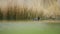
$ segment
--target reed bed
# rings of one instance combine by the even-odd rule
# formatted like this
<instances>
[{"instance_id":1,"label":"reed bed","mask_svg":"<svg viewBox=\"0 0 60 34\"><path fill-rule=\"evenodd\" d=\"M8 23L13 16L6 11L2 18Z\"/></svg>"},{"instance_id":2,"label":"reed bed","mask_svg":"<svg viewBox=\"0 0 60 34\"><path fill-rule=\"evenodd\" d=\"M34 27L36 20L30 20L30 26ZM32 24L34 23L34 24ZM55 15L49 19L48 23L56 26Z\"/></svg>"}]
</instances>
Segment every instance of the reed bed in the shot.
<instances>
[{"instance_id":1,"label":"reed bed","mask_svg":"<svg viewBox=\"0 0 60 34\"><path fill-rule=\"evenodd\" d=\"M43 19L60 19L60 9L59 0L0 0L0 19L3 20L9 19L8 20L12 19L16 20L25 19L30 19L34 18L39 17Z\"/></svg>"}]
</instances>

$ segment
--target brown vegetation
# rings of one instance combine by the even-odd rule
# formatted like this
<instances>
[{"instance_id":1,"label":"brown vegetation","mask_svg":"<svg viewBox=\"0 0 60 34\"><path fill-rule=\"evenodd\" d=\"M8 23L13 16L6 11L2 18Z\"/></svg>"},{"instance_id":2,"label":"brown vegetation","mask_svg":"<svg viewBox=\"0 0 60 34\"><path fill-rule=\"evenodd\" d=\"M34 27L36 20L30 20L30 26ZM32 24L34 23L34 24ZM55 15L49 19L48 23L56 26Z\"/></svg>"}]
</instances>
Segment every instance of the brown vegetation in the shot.
<instances>
[{"instance_id":1,"label":"brown vegetation","mask_svg":"<svg viewBox=\"0 0 60 34\"><path fill-rule=\"evenodd\" d=\"M19 19L17 20L22 19L29 19L33 18L38 17L45 19L52 19L50 18L55 19L59 19L60 17L60 7L58 3L58 0L5 0L7 1L3 0L0 0L0 20L1 18L4 19L15 19L15 20Z\"/></svg>"}]
</instances>

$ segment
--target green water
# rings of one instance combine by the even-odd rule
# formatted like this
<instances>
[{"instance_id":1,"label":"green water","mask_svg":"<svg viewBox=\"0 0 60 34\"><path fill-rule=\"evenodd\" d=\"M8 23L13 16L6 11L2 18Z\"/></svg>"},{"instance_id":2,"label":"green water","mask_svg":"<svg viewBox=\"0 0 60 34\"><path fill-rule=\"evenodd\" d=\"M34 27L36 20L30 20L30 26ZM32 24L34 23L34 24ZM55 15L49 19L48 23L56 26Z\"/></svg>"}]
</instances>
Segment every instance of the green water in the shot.
<instances>
[{"instance_id":1,"label":"green water","mask_svg":"<svg viewBox=\"0 0 60 34\"><path fill-rule=\"evenodd\" d=\"M0 34L60 34L60 24L53 24L41 23L9 23L3 24L5 23L0 23Z\"/></svg>"}]
</instances>

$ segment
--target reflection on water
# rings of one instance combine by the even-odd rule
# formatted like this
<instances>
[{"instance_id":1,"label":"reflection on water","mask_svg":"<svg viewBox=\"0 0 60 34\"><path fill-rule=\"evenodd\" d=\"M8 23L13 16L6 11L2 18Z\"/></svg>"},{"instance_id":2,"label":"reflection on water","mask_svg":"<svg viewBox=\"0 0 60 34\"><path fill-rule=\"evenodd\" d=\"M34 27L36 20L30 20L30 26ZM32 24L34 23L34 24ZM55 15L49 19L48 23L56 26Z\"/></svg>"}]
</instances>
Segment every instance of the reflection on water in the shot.
<instances>
[{"instance_id":1,"label":"reflection on water","mask_svg":"<svg viewBox=\"0 0 60 34\"><path fill-rule=\"evenodd\" d=\"M3 24L5 23L0 23L0 34L60 34L60 24L53 24L41 23L11 23Z\"/></svg>"}]
</instances>

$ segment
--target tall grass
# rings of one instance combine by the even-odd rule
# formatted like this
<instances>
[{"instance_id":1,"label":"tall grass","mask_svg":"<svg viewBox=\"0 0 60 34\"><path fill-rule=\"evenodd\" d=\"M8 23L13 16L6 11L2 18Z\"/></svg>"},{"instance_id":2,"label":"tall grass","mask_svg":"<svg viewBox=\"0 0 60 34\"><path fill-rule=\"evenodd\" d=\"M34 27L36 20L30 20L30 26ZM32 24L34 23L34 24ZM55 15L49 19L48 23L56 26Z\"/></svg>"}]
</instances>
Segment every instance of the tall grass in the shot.
<instances>
[{"instance_id":1,"label":"tall grass","mask_svg":"<svg viewBox=\"0 0 60 34\"><path fill-rule=\"evenodd\" d=\"M59 20L60 16L60 7L58 1L60 0L0 0L0 17L3 19L10 19L8 20L13 19L17 20L22 19L29 19L38 17L43 18L50 18L48 19L53 18L51 19L58 18Z\"/></svg>"}]
</instances>

